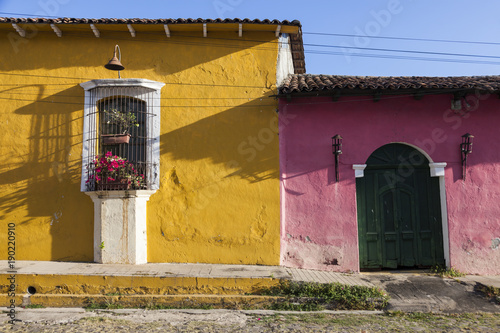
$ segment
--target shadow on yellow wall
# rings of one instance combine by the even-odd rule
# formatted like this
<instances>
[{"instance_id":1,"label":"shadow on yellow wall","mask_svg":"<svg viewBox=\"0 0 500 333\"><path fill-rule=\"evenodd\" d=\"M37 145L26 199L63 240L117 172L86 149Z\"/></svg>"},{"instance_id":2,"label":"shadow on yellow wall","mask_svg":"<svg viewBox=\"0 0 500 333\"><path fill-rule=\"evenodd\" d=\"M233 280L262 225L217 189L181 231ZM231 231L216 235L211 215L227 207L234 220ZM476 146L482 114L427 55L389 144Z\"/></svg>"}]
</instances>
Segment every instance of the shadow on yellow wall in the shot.
<instances>
[{"instance_id":1,"label":"shadow on yellow wall","mask_svg":"<svg viewBox=\"0 0 500 333\"><path fill-rule=\"evenodd\" d=\"M81 166L81 115L82 103L75 103L75 96L84 96L80 87L73 87L44 98L46 85L21 85L7 90L12 94L16 91L37 90L36 101L15 110L16 122L5 130L10 138L4 141L13 148L15 163L6 166L12 159L4 160L0 170L7 170L0 173L0 185L5 186L0 204L3 217L17 224L18 232L18 249L19 259L28 258L50 244L51 252L41 255L47 259L60 260L92 260L93 208L87 197L79 191ZM19 100L34 98L28 94L19 96ZM50 240L45 236L48 231L51 235ZM41 228L29 228L36 224Z\"/></svg>"},{"instance_id":2,"label":"shadow on yellow wall","mask_svg":"<svg viewBox=\"0 0 500 333\"><path fill-rule=\"evenodd\" d=\"M229 171L223 178L236 176L247 180L251 183L258 182L269 179L278 179L279 175L278 136L278 116L275 110L276 101L269 94L261 99L251 101L212 115L204 117L187 125L161 135L161 155L168 154L169 158L175 160L208 160L212 164L220 165ZM204 112L203 108L198 108L192 112Z\"/></svg>"}]
</instances>

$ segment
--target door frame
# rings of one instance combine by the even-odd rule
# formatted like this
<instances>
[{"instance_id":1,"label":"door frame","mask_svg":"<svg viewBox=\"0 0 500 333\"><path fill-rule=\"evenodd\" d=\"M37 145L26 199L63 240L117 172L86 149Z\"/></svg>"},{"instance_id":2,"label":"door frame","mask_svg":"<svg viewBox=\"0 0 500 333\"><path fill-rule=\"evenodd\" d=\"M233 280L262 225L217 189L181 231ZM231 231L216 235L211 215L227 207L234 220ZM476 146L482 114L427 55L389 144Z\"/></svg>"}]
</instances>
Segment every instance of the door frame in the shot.
<instances>
[{"instance_id":1,"label":"door frame","mask_svg":"<svg viewBox=\"0 0 500 333\"><path fill-rule=\"evenodd\" d=\"M411 147L423 154L429 160L430 176L433 177L439 177L439 186L441 206L441 218L443 241L443 249L446 268L450 268L450 255L449 234L447 210L445 176L445 167L447 166L447 162L434 162L430 156L423 150L417 146L403 142L389 142L392 143L403 144ZM353 164L352 167L355 172L355 178L364 178L364 170L367 166L367 164ZM359 232L358 217L356 209L356 230ZM359 235L358 233L357 242L358 253L359 251ZM360 260L358 256L358 271L360 264ZM385 145L385 144L372 151L372 152L381 147ZM357 208L357 201L356 206Z\"/></svg>"}]
</instances>

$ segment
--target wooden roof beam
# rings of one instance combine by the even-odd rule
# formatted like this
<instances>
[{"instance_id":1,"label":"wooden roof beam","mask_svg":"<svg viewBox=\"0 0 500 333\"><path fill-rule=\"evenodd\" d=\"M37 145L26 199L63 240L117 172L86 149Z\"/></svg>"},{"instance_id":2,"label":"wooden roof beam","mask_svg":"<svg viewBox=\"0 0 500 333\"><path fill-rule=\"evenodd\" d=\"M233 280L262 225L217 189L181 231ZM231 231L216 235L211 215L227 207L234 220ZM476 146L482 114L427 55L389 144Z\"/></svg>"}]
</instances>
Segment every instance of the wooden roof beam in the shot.
<instances>
[{"instance_id":1,"label":"wooden roof beam","mask_svg":"<svg viewBox=\"0 0 500 333\"><path fill-rule=\"evenodd\" d=\"M90 24L90 26L96 38L99 38L100 37L100 33L99 31L94 24Z\"/></svg>"},{"instance_id":2,"label":"wooden roof beam","mask_svg":"<svg viewBox=\"0 0 500 333\"><path fill-rule=\"evenodd\" d=\"M335 88L334 93L332 96L332 100L335 102L337 102L339 99L341 95L341 89L336 89Z\"/></svg>"},{"instance_id":3,"label":"wooden roof beam","mask_svg":"<svg viewBox=\"0 0 500 333\"><path fill-rule=\"evenodd\" d=\"M62 37L62 31L54 24L50 24L51 27L58 37Z\"/></svg>"},{"instance_id":4,"label":"wooden roof beam","mask_svg":"<svg viewBox=\"0 0 500 333\"><path fill-rule=\"evenodd\" d=\"M164 29L167 37L169 38L171 37L171 33L169 28L167 24L164 24Z\"/></svg>"},{"instance_id":5,"label":"wooden roof beam","mask_svg":"<svg viewBox=\"0 0 500 333\"><path fill-rule=\"evenodd\" d=\"M16 30L21 37L25 37L26 35L26 31L16 24L16 23L12 23L13 28Z\"/></svg>"},{"instance_id":6,"label":"wooden roof beam","mask_svg":"<svg viewBox=\"0 0 500 333\"><path fill-rule=\"evenodd\" d=\"M128 29L132 37L136 37L136 32L134 28L133 28L131 24L127 24Z\"/></svg>"},{"instance_id":7,"label":"wooden roof beam","mask_svg":"<svg viewBox=\"0 0 500 333\"><path fill-rule=\"evenodd\" d=\"M279 36L281 29L281 25L278 25L275 32L275 36L278 37L279 37Z\"/></svg>"},{"instance_id":8,"label":"wooden roof beam","mask_svg":"<svg viewBox=\"0 0 500 333\"><path fill-rule=\"evenodd\" d=\"M420 91L418 91L413 94L415 100L421 100L424 96L424 92Z\"/></svg>"}]
</instances>

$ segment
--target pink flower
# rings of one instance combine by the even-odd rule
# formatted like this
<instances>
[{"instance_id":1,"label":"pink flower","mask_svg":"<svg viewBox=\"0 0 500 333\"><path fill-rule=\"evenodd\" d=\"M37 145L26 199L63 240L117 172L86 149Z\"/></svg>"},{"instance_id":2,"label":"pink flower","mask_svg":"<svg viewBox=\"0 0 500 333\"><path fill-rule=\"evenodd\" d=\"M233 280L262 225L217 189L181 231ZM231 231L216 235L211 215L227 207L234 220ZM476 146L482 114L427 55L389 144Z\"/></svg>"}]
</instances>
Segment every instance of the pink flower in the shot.
<instances>
[{"instance_id":1,"label":"pink flower","mask_svg":"<svg viewBox=\"0 0 500 333\"><path fill-rule=\"evenodd\" d=\"M128 184L134 184L134 186L140 187L144 181L144 174L139 175L133 164L121 157L112 154L109 150L104 156L95 156L93 162L95 173L94 175L89 175L87 183L94 181L94 182L98 183L107 179L109 181L115 181L122 178L127 178Z\"/></svg>"},{"instance_id":2,"label":"pink flower","mask_svg":"<svg viewBox=\"0 0 500 333\"><path fill-rule=\"evenodd\" d=\"M116 180L110 177L107 178L108 182L110 181L114 181Z\"/></svg>"}]
</instances>

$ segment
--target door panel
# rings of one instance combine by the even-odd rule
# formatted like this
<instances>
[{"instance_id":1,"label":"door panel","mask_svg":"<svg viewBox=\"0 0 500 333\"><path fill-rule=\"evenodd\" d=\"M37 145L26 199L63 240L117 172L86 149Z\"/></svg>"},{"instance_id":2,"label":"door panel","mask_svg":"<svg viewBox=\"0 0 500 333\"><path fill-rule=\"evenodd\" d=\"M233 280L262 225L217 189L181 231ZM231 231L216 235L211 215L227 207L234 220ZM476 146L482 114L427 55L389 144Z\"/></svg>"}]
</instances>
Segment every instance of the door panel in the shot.
<instances>
[{"instance_id":1,"label":"door panel","mask_svg":"<svg viewBox=\"0 0 500 333\"><path fill-rule=\"evenodd\" d=\"M399 228L401 243L401 253L399 265L409 267L415 266L416 263L417 251L416 241L417 237L415 227L415 194L412 188L402 188L398 190L398 197L399 201L398 210L398 216L400 221Z\"/></svg>"},{"instance_id":2,"label":"door panel","mask_svg":"<svg viewBox=\"0 0 500 333\"><path fill-rule=\"evenodd\" d=\"M397 214L395 202L396 192L392 187L384 186L382 193L378 194L381 213L381 224L382 222L384 236L383 241L383 259L382 257L383 266L392 268L396 268L398 263L397 259L399 256L399 239L397 231L398 228L397 223Z\"/></svg>"}]
</instances>

